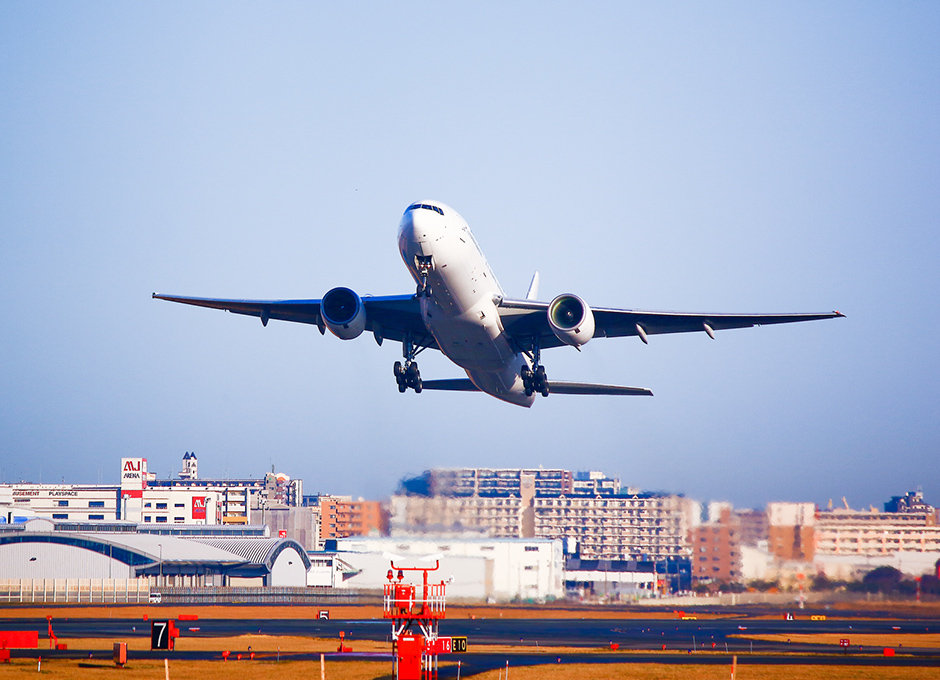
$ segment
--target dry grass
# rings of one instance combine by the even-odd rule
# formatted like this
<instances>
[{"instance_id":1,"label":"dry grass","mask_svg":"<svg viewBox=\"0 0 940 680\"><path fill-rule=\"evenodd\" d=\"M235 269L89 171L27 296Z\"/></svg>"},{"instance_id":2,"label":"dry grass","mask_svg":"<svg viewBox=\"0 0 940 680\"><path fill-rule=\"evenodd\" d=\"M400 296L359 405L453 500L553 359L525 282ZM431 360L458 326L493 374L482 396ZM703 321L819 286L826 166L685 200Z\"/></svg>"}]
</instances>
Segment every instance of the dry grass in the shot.
<instances>
[{"instance_id":1,"label":"dry grass","mask_svg":"<svg viewBox=\"0 0 940 680\"><path fill-rule=\"evenodd\" d=\"M511 680L728 680L731 666L666 665L660 664L614 664L592 665L563 663L533 667L510 667ZM211 680L215 678L235 677L241 680L314 680L319 678L320 666L318 661L202 661L184 661L174 660L169 662L169 677L173 680ZM735 680L919 680L926 677L936 677L935 669L820 666L756 666L738 665ZM163 680L164 663L151 661L133 661L121 670L109 663L68 660L47 660L42 663L42 676L74 680ZM391 668L387 662L327 662L325 666L327 680L391 680ZM12 664L0 666L0 678L36 678L36 661L16 660ZM472 677L482 680L497 680L505 675L505 671L490 671Z\"/></svg>"},{"instance_id":2,"label":"dry grass","mask_svg":"<svg viewBox=\"0 0 940 680\"><path fill-rule=\"evenodd\" d=\"M570 665L561 664L532 667L510 668L510 680L727 680L730 676L730 666L667 665L660 664ZM749 666L738 664L735 680L920 680L933 674L935 669L913 668L879 668L824 666ZM473 677L477 680L499 680L500 671L490 671Z\"/></svg>"},{"instance_id":3,"label":"dry grass","mask_svg":"<svg viewBox=\"0 0 940 680\"><path fill-rule=\"evenodd\" d=\"M743 635L734 635L729 637L777 642L806 643L831 645L837 649L840 639L849 639L852 646L897 647L936 648L940 647L940 634L856 634L851 631L840 633L812 634L794 634L790 635L780 634L755 635L751 636Z\"/></svg>"},{"instance_id":4,"label":"dry grass","mask_svg":"<svg viewBox=\"0 0 940 680\"><path fill-rule=\"evenodd\" d=\"M230 637L188 637L182 636L176 639L175 646L178 651L221 651L243 652L249 649L258 653L295 652L313 652L332 653L337 651L339 640L334 638L329 639L292 636L245 635ZM146 636L119 638L59 638L59 643L66 643L69 650L112 650L114 642L126 642L129 650L150 650L149 628ZM390 645L385 642L358 639L346 641L346 646L357 652L390 652Z\"/></svg>"}]
</instances>

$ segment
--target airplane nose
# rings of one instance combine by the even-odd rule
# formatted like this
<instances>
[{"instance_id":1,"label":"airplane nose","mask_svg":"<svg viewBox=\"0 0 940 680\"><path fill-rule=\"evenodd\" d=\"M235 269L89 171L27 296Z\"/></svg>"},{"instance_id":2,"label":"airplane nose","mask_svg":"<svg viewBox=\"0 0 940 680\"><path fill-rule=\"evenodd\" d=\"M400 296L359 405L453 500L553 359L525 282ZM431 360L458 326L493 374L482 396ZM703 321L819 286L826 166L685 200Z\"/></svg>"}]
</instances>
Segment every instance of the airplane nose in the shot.
<instances>
[{"instance_id":1,"label":"airplane nose","mask_svg":"<svg viewBox=\"0 0 940 680\"><path fill-rule=\"evenodd\" d=\"M399 235L401 239L414 243L425 243L428 239L428 220L416 210L409 210L403 217L401 221Z\"/></svg>"}]
</instances>

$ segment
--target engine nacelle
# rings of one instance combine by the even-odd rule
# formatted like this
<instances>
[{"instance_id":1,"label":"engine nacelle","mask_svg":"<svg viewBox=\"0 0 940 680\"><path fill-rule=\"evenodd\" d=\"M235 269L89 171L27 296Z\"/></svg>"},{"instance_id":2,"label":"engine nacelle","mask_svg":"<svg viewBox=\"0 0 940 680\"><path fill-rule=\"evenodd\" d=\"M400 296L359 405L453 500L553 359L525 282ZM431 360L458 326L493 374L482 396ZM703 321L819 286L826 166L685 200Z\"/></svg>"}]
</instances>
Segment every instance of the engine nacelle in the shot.
<instances>
[{"instance_id":1,"label":"engine nacelle","mask_svg":"<svg viewBox=\"0 0 940 680\"><path fill-rule=\"evenodd\" d=\"M594 337L595 323L593 313L587 304L580 298L573 294L563 294L556 297L550 304L547 311L549 325L558 339L565 344L577 347L585 344Z\"/></svg>"},{"instance_id":2,"label":"engine nacelle","mask_svg":"<svg viewBox=\"0 0 940 680\"><path fill-rule=\"evenodd\" d=\"M337 337L344 340L354 339L363 333L366 323L366 312L361 299L353 290L343 287L338 287L330 290L322 297L320 310L325 326Z\"/></svg>"}]
</instances>

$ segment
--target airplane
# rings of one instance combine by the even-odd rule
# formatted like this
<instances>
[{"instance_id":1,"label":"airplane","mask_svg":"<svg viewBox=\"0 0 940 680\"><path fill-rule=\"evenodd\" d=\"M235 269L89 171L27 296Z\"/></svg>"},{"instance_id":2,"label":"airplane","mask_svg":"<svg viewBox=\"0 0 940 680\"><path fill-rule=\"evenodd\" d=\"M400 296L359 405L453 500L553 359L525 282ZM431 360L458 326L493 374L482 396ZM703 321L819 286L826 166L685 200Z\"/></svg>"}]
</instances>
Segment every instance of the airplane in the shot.
<instances>
[{"instance_id":1,"label":"airplane","mask_svg":"<svg viewBox=\"0 0 940 680\"><path fill-rule=\"evenodd\" d=\"M320 299L274 300L245 300L186 297L153 293L153 298L258 317L264 326L272 319L316 325L322 335L328 330L339 339L352 340L368 330L380 346L384 340L402 343L403 361L395 361L394 373L400 393L408 390L479 391L512 404L531 408L538 394L653 396L649 389L614 385L548 380L541 358L542 350L563 346L579 348L594 338L636 336L647 345L652 334L703 332L713 339L718 330L844 317L840 312L791 314L710 314L646 311L590 307L578 296L567 292L548 302L538 302L539 273L534 274L524 300L506 297L465 220L447 204L424 199L407 206L398 228L398 250L417 287L414 294L387 296L361 296L345 286L332 288ZM438 350L467 373L465 378L422 381L415 357L427 349Z\"/></svg>"}]
</instances>

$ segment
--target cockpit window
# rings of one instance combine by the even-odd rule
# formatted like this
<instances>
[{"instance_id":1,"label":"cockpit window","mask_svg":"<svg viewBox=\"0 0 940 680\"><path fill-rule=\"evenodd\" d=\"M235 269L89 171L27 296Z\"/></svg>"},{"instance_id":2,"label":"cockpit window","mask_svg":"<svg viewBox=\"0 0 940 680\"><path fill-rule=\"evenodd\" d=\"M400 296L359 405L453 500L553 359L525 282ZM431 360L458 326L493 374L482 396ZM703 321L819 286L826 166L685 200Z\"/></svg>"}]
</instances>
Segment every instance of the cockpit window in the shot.
<instances>
[{"instance_id":1,"label":"cockpit window","mask_svg":"<svg viewBox=\"0 0 940 680\"><path fill-rule=\"evenodd\" d=\"M435 212L443 216L444 214L443 210L439 207L426 204L415 203L411 205L406 209L405 213L412 210L417 209L421 209L430 210Z\"/></svg>"}]
</instances>

